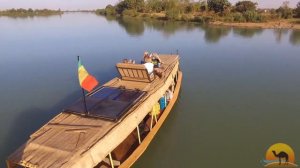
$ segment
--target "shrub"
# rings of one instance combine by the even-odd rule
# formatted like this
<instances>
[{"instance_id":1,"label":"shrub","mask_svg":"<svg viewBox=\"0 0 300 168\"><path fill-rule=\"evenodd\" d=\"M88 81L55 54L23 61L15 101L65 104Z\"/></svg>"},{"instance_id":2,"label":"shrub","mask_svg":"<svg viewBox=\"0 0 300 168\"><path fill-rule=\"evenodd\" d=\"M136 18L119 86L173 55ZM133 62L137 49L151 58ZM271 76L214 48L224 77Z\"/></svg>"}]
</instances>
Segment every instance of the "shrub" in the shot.
<instances>
[{"instance_id":1,"label":"shrub","mask_svg":"<svg viewBox=\"0 0 300 168\"><path fill-rule=\"evenodd\" d=\"M208 4L208 8L211 10L215 11L216 13L221 12L223 12L232 5L230 3L228 0L209 0L207 2Z\"/></svg>"},{"instance_id":2,"label":"shrub","mask_svg":"<svg viewBox=\"0 0 300 168\"><path fill-rule=\"evenodd\" d=\"M147 0L146 7L147 10L150 11L156 12L160 12L164 10L164 6L162 1L158 0Z\"/></svg>"},{"instance_id":3,"label":"shrub","mask_svg":"<svg viewBox=\"0 0 300 168\"><path fill-rule=\"evenodd\" d=\"M255 11L245 11L243 15L247 22L255 22L260 21L260 16L261 18L260 14L259 14Z\"/></svg>"},{"instance_id":4,"label":"shrub","mask_svg":"<svg viewBox=\"0 0 300 168\"><path fill-rule=\"evenodd\" d=\"M234 17L231 15L226 15L228 16L224 16L223 19L224 22L233 22L234 21Z\"/></svg>"},{"instance_id":5,"label":"shrub","mask_svg":"<svg viewBox=\"0 0 300 168\"><path fill-rule=\"evenodd\" d=\"M178 20L180 16L180 11L175 9L170 9L166 11L166 18L172 20Z\"/></svg>"},{"instance_id":6,"label":"shrub","mask_svg":"<svg viewBox=\"0 0 300 168\"><path fill-rule=\"evenodd\" d=\"M193 20L193 16L189 14L184 14L181 16L181 20L185 21L189 21Z\"/></svg>"},{"instance_id":7,"label":"shrub","mask_svg":"<svg viewBox=\"0 0 300 168\"><path fill-rule=\"evenodd\" d=\"M186 13L190 13L194 12L194 9L192 4L188 4L185 8L184 11Z\"/></svg>"},{"instance_id":8,"label":"shrub","mask_svg":"<svg viewBox=\"0 0 300 168\"><path fill-rule=\"evenodd\" d=\"M94 12L98 15L105 15L105 9L98 9Z\"/></svg>"},{"instance_id":9,"label":"shrub","mask_svg":"<svg viewBox=\"0 0 300 168\"><path fill-rule=\"evenodd\" d=\"M241 13L237 12L232 14L233 18L234 21L237 22L244 22L247 20L245 18Z\"/></svg>"},{"instance_id":10,"label":"shrub","mask_svg":"<svg viewBox=\"0 0 300 168\"><path fill-rule=\"evenodd\" d=\"M245 12L249 10L254 11L256 10L257 3L251 2L253 1L249 1L245 0L247 1L240 1L235 4L235 9L237 12L241 12L241 13Z\"/></svg>"},{"instance_id":11,"label":"shrub","mask_svg":"<svg viewBox=\"0 0 300 168\"><path fill-rule=\"evenodd\" d=\"M205 23L209 23L209 22L217 20L212 16L203 16L203 20Z\"/></svg>"},{"instance_id":12,"label":"shrub","mask_svg":"<svg viewBox=\"0 0 300 168\"><path fill-rule=\"evenodd\" d=\"M105 9L105 15L116 15L117 13L115 7L111 5L107 5Z\"/></svg>"},{"instance_id":13,"label":"shrub","mask_svg":"<svg viewBox=\"0 0 300 168\"><path fill-rule=\"evenodd\" d=\"M297 4L297 6L295 10L296 16L299 17L300 17L300 0Z\"/></svg>"},{"instance_id":14,"label":"shrub","mask_svg":"<svg viewBox=\"0 0 300 168\"><path fill-rule=\"evenodd\" d=\"M131 17L137 16L137 14L136 10L130 9L125 9L122 13L123 16L133 16Z\"/></svg>"},{"instance_id":15,"label":"shrub","mask_svg":"<svg viewBox=\"0 0 300 168\"><path fill-rule=\"evenodd\" d=\"M282 18L287 19L292 17L293 16L293 12L291 8L287 5L289 5L289 3L290 2L287 1L283 2L282 6L277 9L276 12L280 18Z\"/></svg>"},{"instance_id":16,"label":"shrub","mask_svg":"<svg viewBox=\"0 0 300 168\"><path fill-rule=\"evenodd\" d=\"M193 20L193 21L203 23L204 21L203 17L199 16L195 16Z\"/></svg>"}]
</instances>

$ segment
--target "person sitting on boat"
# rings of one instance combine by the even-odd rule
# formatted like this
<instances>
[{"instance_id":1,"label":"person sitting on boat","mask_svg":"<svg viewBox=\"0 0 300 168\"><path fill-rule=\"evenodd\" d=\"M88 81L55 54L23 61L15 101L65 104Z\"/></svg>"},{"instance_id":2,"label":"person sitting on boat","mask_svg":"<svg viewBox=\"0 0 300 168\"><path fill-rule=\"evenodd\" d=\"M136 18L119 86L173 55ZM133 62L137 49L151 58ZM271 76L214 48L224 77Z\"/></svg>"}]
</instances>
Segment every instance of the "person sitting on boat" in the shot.
<instances>
[{"instance_id":1,"label":"person sitting on boat","mask_svg":"<svg viewBox=\"0 0 300 168\"><path fill-rule=\"evenodd\" d=\"M154 68L154 64L151 62L147 62L143 64L147 70L148 74L154 73L153 72Z\"/></svg>"},{"instance_id":2,"label":"person sitting on boat","mask_svg":"<svg viewBox=\"0 0 300 168\"><path fill-rule=\"evenodd\" d=\"M145 53L144 51L144 55L142 63L152 62L152 59L150 54L146 51Z\"/></svg>"},{"instance_id":3,"label":"person sitting on boat","mask_svg":"<svg viewBox=\"0 0 300 168\"><path fill-rule=\"evenodd\" d=\"M148 74L149 74L153 73L154 67L154 63L153 65L152 60L148 52L146 51L144 54L144 64L143 64L146 68L148 72Z\"/></svg>"},{"instance_id":4,"label":"person sitting on boat","mask_svg":"<svg viewBox=\"0 0 300 168\"><path fill-rule=\"evenodd\" d=\"M156 67L160 67L160 63L161 65L162 63L161 59L160 59L158 54L157 53L154 53L150 54L150 56L151 60L152 58L152 62Z\"/></svg>"},{"instance_id":5,"label":"person sitting on boat","mask_svg":"<svg viewBox=\"0 0 300 168\"><path fill-rule=\"evenodd\" d=\"M173 97L173 93L169 88L166 92L166 97L168 104L169 102Z\"/></svg>"}]
</instances>

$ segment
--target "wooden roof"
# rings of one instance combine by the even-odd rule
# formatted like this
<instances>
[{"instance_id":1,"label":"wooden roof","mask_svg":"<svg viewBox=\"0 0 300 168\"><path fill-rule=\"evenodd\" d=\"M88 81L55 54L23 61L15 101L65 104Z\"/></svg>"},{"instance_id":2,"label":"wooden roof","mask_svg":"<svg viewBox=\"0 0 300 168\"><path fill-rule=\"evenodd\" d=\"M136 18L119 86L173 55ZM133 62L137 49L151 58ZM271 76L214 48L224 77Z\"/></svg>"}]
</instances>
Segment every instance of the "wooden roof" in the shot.
<instances>
[{"instance_id":1,"label":"wooden roof","mask_svg":"<svg viewBox=\"0 0 300 168\"><path fill-rule=\"evenodd\" d=\"M49 167L53 168L64 167L92 167L93 165L99 158L91 153L89 158L86 154L86 152L93 148L96 143L98 144L97 149L97 155L103 155L105 156L110 152L108 146L116 146L119 144L107 144L110 143L116 143L120 141L119 139L111 138L112 140L99 143L106 135L110 134L110 137L114 137L114 135L118 135L122 130L115 131L115 134L111 134L112 130L124 120L128 118L126 114L119 122L113 122L99 118L89 117L76 114L62 112L37 131L31 135L29 140L9 156L8 160L11 162L28 167ZM157 86L165 84L166 80L171 77L171 73L175 73L174 67L178 64L179 57L176 55L159 55L163 62L163 68L165 72L165 77L161 78L156 77L155 80L149 83L130 81L125 81L118 78L113 79L103 86L116 87L123 87L127 89L138 89L146 92L147 96L143 98L145 100L159 89ZM83 155L89 161L76 164ZM141 103L137 103L130 111L132 112L136 108L141 106ZM156 100L151 100L152 104L149 104L150 107ZM132 130L124 130L126 133ZM162 89L169 88L166 85L165 88L160 88ZM148 110L143 114L147 115ZM156 95L157 98L162 95ZM128 125L124 127L129 129Z\"/></svg>"}]
</instances>

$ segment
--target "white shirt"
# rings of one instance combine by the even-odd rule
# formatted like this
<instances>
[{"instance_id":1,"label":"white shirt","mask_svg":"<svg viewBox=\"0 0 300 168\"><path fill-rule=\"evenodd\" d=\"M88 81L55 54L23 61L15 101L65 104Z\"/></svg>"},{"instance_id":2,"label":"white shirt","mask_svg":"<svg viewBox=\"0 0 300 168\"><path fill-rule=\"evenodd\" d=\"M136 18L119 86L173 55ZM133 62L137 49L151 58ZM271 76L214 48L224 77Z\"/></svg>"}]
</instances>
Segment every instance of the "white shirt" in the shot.
<instances>
[{"instance_id":1,"label":"white shirt","mask_svg":"<svg viewBox=\"0 0 300 168\"><path fill-rule=\"evenodd\" d=\"M154 68L154 64L152 63L145 63L144 65L148 72L148 74L151 74L152 73Z\"/></svg>"}]
</instances>

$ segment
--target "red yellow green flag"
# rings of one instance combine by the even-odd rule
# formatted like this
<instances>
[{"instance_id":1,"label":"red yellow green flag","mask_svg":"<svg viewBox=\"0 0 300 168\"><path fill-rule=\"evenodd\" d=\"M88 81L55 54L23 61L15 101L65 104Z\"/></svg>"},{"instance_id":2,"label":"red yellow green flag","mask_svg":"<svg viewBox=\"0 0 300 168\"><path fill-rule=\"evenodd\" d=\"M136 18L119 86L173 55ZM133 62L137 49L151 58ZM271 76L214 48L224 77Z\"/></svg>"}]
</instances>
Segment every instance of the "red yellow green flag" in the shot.
<instances>
[{"instance_id":1,"label":"red yellow green flag","mask_svg":"<svg viewBox=\"0 0 300 168\"><path fill-rule=\"evenodd\" d=\"M93 90L98 84L98 81L93 76L89 74L82 64L80 58L78 61L78 72L79 82L81 87L89 92Z\"/></svg>"}]
</instances>

